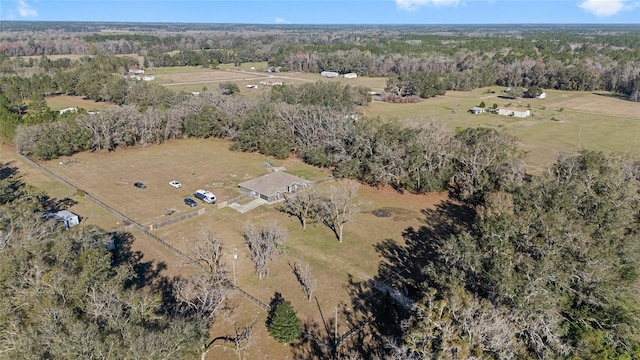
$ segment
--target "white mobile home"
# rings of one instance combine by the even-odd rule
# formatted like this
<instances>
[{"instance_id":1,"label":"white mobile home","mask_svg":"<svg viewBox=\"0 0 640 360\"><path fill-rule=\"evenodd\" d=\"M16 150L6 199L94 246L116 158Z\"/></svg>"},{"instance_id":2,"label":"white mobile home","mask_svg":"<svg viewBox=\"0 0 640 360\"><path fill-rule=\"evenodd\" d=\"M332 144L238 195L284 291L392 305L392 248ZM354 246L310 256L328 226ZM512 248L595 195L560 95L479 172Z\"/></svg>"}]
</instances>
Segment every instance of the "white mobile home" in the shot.
<instances>
[{"instance_id":1,"label":"white mobile home","mask_svg":"<svg viewBox=\"0 0 640 360\"><path fill-rule=\"evenodd\" d=\"M528 109L523 110L521 109L501 108L499 108L497 113L500 115L519 117L523 118L526 117L531 116L531 111Z\"/></svg>"},{"instance_id":2,"label":"white mobile home","mask_svg":"<svg viewBox=\"0 0 640 360\"><path fill-rule=\"evenodd\" d=\"M331 78L335 78L339 77L339 73L330 71L322 71L320 75L326 77Z\"/></svg>"},{"instance_id":3,"label":"white mobile home","mask_svg":"<svg viewBox=\"0 0 640 360\"><path fill-rule=\"evenodd\" d=\"M63 224L65 228L69 228L79 224L80 220L79 216L71 212L66 210L55 212L48 212L44 214L43 218L46 220L52 219L59 222Z\"/></svg>"}]
</instances>

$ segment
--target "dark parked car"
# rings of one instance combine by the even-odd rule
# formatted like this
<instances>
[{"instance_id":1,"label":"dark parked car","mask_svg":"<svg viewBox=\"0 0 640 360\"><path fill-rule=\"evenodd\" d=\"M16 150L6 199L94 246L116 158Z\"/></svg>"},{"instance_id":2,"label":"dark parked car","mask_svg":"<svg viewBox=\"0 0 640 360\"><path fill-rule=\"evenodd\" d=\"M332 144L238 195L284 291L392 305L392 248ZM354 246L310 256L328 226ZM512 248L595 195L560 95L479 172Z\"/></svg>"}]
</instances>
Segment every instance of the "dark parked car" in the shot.
<instances>
[{"instance_id":1,"label":"dark parked car","mask_svg":"<svg viewBox=\"0 0 640 360\"><path fill-rule=\"evenodd\" d=\"M184 203L189 206L192 207L198 206L197 205L196 201L191 198L188 197L184 199Z\"/></svg>"},{"instance_id":2,"label":"dark parked car","mask_svg":"<svg viewBox=\"0 0 640 360\"><path fill-rule=\"evenodd\" d=\"M134 185L137 188L141 189L145 189L147 187L144 183L140 182L135 182Z\"/></svg>"}]
</instances>

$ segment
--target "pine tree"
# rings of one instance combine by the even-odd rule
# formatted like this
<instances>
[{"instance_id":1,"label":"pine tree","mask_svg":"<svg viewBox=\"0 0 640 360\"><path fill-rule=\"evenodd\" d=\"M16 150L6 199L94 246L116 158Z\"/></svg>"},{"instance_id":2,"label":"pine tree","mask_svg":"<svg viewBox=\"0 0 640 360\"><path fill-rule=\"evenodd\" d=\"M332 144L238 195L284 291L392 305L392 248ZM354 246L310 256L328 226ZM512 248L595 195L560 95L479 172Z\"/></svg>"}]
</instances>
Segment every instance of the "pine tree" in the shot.
<instances>
[{"instance_id":1,"label":"pine tree","mask_svg":"<svg viewBox=\"0 0 640 360\"><path fill-rule=\"evenodd\" d=\"M269 333L273 338L282 343L288 343L300 337L302 333L302 323L289 301L283 299L281 293L276 293L271 302L271 309L267 321L267 329Z\"/></svg>"}]
</instances>

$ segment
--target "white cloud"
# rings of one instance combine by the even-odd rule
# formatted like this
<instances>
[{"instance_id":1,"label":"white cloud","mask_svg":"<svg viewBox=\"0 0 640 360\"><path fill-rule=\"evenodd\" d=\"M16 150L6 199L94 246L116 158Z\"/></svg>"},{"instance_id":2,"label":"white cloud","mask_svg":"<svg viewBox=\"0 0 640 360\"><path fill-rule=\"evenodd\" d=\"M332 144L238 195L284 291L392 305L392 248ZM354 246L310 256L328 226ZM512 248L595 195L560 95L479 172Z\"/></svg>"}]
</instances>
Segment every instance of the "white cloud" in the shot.
<instances>
[{"instance_id":1,"label":"white cloud","mask_svg":"<svg viewBox=\"0 0 640 360\"><path fill-rule=\"evenodd\" d=\"M289 21L285 19L280 17L276 17L275 22L277 24L290 24L290 21Z\"/></svg>"},{"instance_id":2,"label":"white cloud","mask_svg":"<svg viewBox=\"0 0 640 360\"><path fill-rule=\"evenodd\" d=\"M18 3L18 13L19 13L21 17L34 17L38 15L37 11L30 6L25 0L19 0Z\"/></svg>"},{"instance_id":3,"label":"white cloud","mask_svg":"<svg viewBox=\"0 0 640 360\"><path fill-rule=\"evenodd\" d=\"M625 4L627 0L584 0L581 4L577 5L582 9L595 15L599 17L605 17L614 15L626 8L633 8L633 5L629 6Z\"/></svg>"},{"instance_id":4,"label":"white cloud","mask_svg":"<svg viewBox=\"0 0 640 360\"><path fill-rule=\"evenodd\" d=\"M396 4L400 9L409 11L414 10L421 6L425 5L440 6L455 6L459 4L461 0L395 0Z\"/></svg>"}]
</instances>

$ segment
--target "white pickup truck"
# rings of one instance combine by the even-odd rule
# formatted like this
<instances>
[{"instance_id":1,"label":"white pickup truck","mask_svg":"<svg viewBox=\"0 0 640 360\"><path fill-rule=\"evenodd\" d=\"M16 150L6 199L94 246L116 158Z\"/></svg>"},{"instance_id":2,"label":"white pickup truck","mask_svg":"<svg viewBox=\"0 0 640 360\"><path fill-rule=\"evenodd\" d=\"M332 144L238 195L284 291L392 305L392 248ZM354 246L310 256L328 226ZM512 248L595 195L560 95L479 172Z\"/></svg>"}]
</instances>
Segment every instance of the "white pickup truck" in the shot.
<instances>
[{"instance_id":1,"label":"white pickup truck","mask_svg":"<svg viewBox=\"0 0 640 360\"><path fill-rule=\"evenodd\" d=\"M200 189L199 189L194 193L194 197L195 197L206 203L213 204L217 203L216 202L216 197L212 192Z\"/></svg>"}]
</instances>

